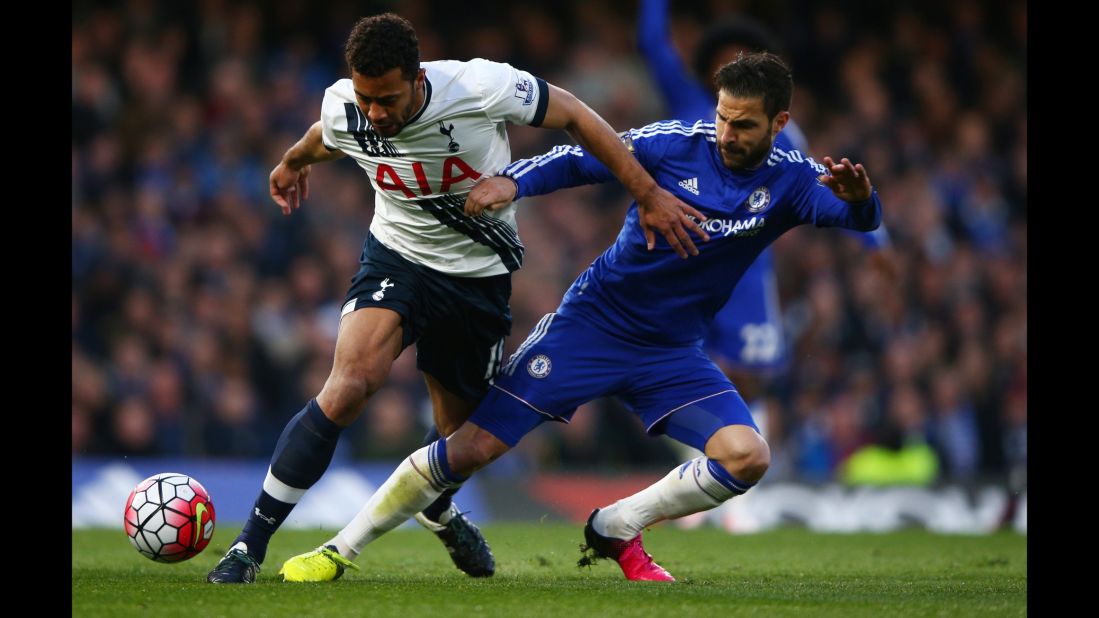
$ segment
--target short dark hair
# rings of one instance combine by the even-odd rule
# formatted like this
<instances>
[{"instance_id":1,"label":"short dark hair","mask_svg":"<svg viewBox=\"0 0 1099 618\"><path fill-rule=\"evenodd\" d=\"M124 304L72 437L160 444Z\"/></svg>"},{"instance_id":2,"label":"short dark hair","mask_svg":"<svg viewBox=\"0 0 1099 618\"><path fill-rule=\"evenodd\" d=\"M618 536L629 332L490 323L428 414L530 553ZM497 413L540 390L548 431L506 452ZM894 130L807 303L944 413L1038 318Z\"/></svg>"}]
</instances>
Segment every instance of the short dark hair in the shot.
<instances>
[{"instance_id":1,"label":"short dark hair","mask_svg":"<svg viewBox=\"0 0 1099 618\"><path fill-rule=\"evenodd\" d=\"M769 119L773 119L780 111L789 110L793 87L792 73L788 66L776 54L765 53L738 54L737 58L720 68L714 78L715 87L732 96L746 98L763 96L764 110Z\"/></svg>"},{"instance_id":2,"label":"short dark hair","mask_svg":"<svg viewBox=\"0 0 1099 618\"><path fill-rule=\"evenodd\" d=\"M401 69L403 79L411 80L415 78L420 67L420 57L417 34L409 21L393 13L385 13L360 19L354 26L345 44L345 58L350 69L364 76L378 77L396 68Z\"/></svg>"},{"instance_id":3,"label":"short dark hair","mask_svg":"<svg viewBox=\"0 0 1099 618\"><path fill-rule=\"evenodd\" d=\"M703 34L694 54L693 67L696 75L703 80L711 79L710 71L718 53L724 48L730 46L744 47L751 52L760 52L767 51L781 55L783 51L778 41L762 23L749 17L736 17L722 21L707 29Z\"/></svg>"}]
</instances>

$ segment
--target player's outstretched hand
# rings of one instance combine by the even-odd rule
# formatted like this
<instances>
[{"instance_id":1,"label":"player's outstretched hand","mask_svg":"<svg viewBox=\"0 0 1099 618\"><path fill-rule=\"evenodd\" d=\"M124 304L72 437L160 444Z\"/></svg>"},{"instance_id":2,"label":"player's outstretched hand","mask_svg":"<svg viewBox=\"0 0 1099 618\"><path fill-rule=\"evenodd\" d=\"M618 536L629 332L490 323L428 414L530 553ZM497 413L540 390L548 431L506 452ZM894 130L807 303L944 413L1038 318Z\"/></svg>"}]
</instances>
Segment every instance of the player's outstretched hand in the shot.
<instances>
[{"instance_id":1,"label":"player's outstretched hand","mask_svg":"<svg viewBox=\"0 0 1099 618\"><path fill-rule=\"evenodd\" d=\"M698 250L689 235L688 230L693 232L704 241L709 242L709 235L700 227L699 222L705 221L706 217L699 211L681 201L665 189L657 186L642 199L638 199L639 222L644 232L648 249L652 250L655 245L655 232L661 233L679 256L685 259L690 255L694 256L698 255ZM687 215L694 216L694 221Z\"/></svg>"},{"instance_id":2,"label":"player's outstretched hand","mask_svg":"<svg viewBox=\"0 0 1099 618\"><path fill-rule=\"evenodd\" d=\"M832 190L836 197L849 202L861 202L870 198L872 192L871 183L865 168L860 164L855 165L847 158L842 158L839 164L834 162L832 158L825 156L822 163L829 169L831 176L823 175L817 178L822 184Z\"/></svg>"},{"instance_id":3,"label":"player's outstretched hand","mask_svg":"<svg viewBox=\"0 0 1099 618\"><path fill-rule=\"evenodd\" d=\"M270 194L274 202L280 206L283 214L287 216L300 207L302 199L307 199L309 191L308 180L311 166L307 165L296 171L287 166L283 161L271 173L269 179L269 186Z\"/></svg>"}]
</instances>

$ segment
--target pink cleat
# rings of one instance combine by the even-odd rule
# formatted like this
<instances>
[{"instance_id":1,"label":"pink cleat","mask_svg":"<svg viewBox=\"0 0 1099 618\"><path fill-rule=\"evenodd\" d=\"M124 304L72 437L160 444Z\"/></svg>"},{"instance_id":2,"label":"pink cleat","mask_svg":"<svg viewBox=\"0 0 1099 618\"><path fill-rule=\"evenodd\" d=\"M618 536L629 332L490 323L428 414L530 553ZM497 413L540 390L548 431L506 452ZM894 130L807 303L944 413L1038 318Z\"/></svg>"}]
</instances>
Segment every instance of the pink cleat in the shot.
<instances>
[{"instance_id":1,"label":"pink cleat","mask_svg":"<svg viewBox=\"0 0 1099 618\"><path fill-rule=\"evenodd\" d=\"M592 522L599 509L595 509L590 516L584 528L584 534L587 545L581 545L581 552L591 552L580 559L577 566L590 566L596 559L607 558L615 560L619 565L628 581L653 581L674 582L675 578L666 570L654 562L652 557L643 548L640 534L629 540L623 540L602 536L595 532Z\"/></svg>"}]
</instances>

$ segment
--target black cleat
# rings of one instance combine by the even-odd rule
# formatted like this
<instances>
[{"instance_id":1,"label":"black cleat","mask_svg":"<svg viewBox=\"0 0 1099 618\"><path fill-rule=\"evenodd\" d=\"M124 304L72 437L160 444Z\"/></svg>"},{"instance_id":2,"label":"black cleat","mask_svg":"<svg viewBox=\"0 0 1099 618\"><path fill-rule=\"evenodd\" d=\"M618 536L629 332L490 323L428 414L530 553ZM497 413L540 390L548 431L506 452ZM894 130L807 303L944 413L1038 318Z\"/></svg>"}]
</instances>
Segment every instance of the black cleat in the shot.
<instances>
[{"instance_id":1,"label":"black cleat","mask_svg":"<svg viewBox=\"0 0 1099 618\"><path fill-rule=\"evenodd\" d=\"M451 517L446 524L440 524L429 519L421 513L416 515L417 521L437 535L446 547L456 567L472 577L491 577L495 570L494 557L486 541L477 526L468 520L452 502L449 512Z\"/></svg>"},{"instance_id":2,"label":"black cleat","mask_svg":"<svg viewBox=\"0 0 1099 618\"><path fill-rule=\"evenodd\" d=\"M247 551L247 546L242 542L237 542L209 573L207 577L207 582L220 584L233 583L255 583L256 575L260 570L259 563Z\"/></svg>"}]
</instances>

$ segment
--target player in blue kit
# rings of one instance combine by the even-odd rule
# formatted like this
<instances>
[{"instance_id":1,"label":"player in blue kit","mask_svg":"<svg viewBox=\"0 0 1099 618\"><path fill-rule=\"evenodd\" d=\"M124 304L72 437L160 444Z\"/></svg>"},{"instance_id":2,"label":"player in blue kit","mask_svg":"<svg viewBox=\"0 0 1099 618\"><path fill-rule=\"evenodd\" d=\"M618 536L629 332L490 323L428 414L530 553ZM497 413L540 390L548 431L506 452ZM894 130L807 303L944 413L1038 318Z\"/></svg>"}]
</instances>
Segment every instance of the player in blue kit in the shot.
<instances>
[{"instance_id":1,"label":"player in blue kit","mask_svg":"<svg viewBox=\"0 0 1099 618\"><path fill-rule=\"evenodd\" d=\"M803 223L871 231L880 224L881 206L863 166L825 158L822 165L794 150L775 147L774 140L788 120L793 81L789 69L776 55L752 53L724 66L715 77L720 88L715 122L662 121L622 135L623 142L655 180L702 213L711 238L691 260L680 260L666 245L649 252L632 204L619 237L570 287L557 311L544 317L495 378L493 386L466 423L449 437L416 451L402 463L349 524L328 542L340 555L325 547L291 558L286 565L324 565L357 555L369 542L408 519L443 492L512 448L527 433L549 419L567 423L579 405L601 396L617 396L643 420L650 434L665 434L706 454L676 467L666 477L638 493L593 512L583 531L592 556L616 559L629 580L674 580L642 549L640 530L653 523L710 509L756 485L770 465L770 452L737 390L700 347L710 323L756 255L784 232ZM471 215L510 204L514 199L612 179L610 172L582 148L560 146L543 155L514 163L472 189L464 209ZM334 567L313 581L333 580L339 574ZM693 191L680 186L684 177L697 178Z\"/></svg>"},{"instance_id":2,"label":"player in blue kit","mask_svg":"<svg viewBox=\"0 0 1099 618\"><path fill-rule=\"evenodd\" d=\"M698 44L692 63L693 74L680 59L670 41L668 23L668 0L642 0L639 9L637 36L639 50L673 118L691 121L710 117L715 103L715 94L709 79L717 70L741 52L776 52L780 45L760 22L744 17L721 21L707 28ZM706 338L704 347L736 384L744 399L751 404L761 392L760 375L768 375L785 368L789 360L782 322L772 249L763 250L743 275L726 304L716 314ZM794 150L808 154L807 139L792 118L775 138L775 146L787 152ZM888 245L888 237L883 226L871 233L854 233L867 249L881 249ZM693 175L683 180L690 191Z\"/></svg>"}]
</instances>

